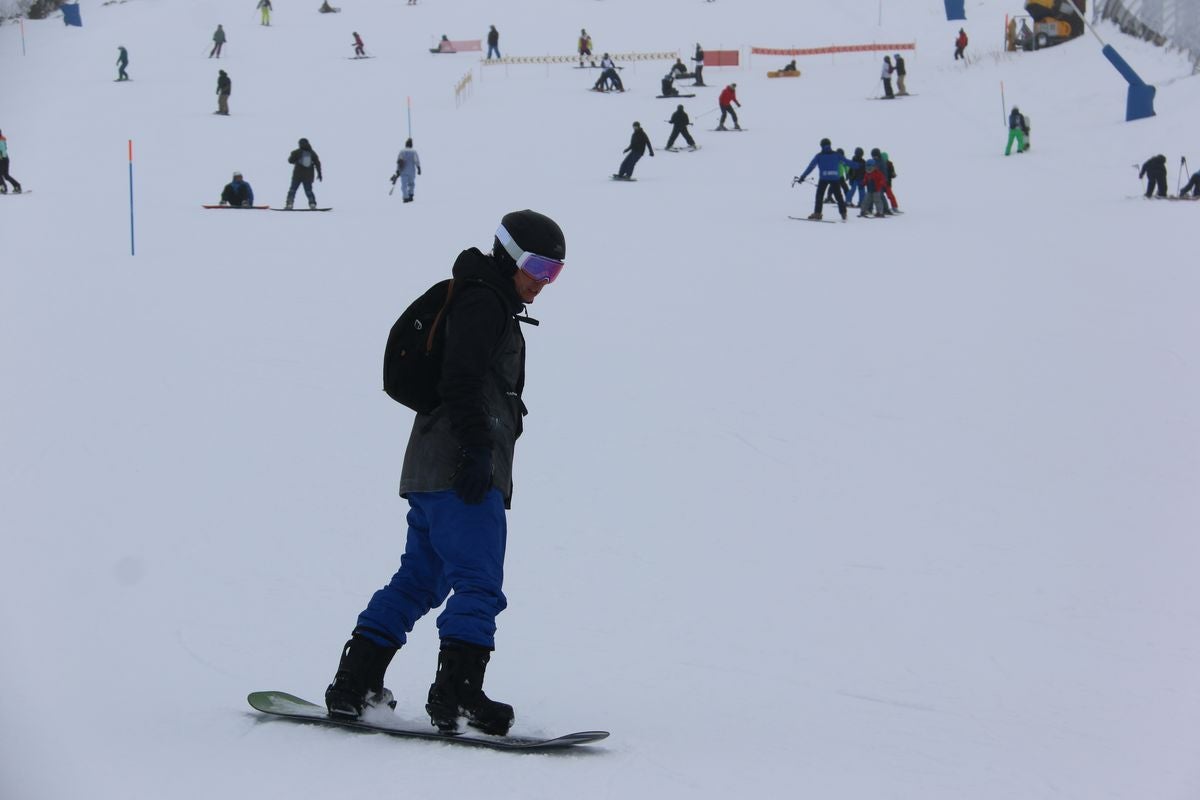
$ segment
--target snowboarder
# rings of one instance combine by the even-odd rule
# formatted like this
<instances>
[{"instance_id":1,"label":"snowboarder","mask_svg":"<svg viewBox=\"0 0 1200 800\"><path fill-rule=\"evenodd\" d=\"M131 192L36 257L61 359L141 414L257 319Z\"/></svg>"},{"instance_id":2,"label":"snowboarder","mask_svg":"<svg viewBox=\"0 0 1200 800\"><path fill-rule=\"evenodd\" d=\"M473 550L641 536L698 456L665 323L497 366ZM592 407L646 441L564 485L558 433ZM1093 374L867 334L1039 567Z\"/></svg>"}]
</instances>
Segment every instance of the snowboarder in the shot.
<instances>
[{"instance_id":1,"label":"snowboarder","mask_svg":"<svg viewBox=\"0 0 1200 800\"><path fill-rule=\"evenodd\" d=\"M618 74L615 63L608 53L604 53L601 59L600 65L602 72L599 78L592 88L597 91L602 91L615 90L620 92L624 92L623 84Z\"/></svg>"},{"instance_id":2,"label":"snowboarder","mask_svg":"<svg viewBox=\"0 0 1200 800\"><path fill-rule=\"evenodd\" d=\"M272 9L271 0L259 0L256 7L261 13L261 25L268 26L270 25L270 16Z\"/></svg>"},{"instance_id":3,"label":"snowboarder","mask_svg":"<svg viewBox=\"0 0 1200 800\"><path fill-rule=\"evenodd\" d=\"M300 138L298 144L298 148L292 151L287 162L294 165L291 183L286 198L285 208L291 211L298 186L303 186L309 205L309 209L315 209L317 205L312 186L314 175L317 181L323 181L321 161L306 138Z\"/></svg>"},{"instance_id":4,"label":"snowboarder","mask_svg":"<svg viewBox=\"0 0 1200 800\"><path fill-rule=\"evenodd\" d=\"M8 189L7 183L11 183L13 188L13 192L18 194L22 192L21 184L9 174L10 160L8 152L7 140L0 130L0 193L7 193Z\"/></svg>"},{"instance_id":5,"label":"snowboarder","mask_svg":"<svg viewBox=\"0 0 1200 800\"><path fill-rule=\"evenodd\" d=\"M486 668L495 645L496 617L507 605L502 586L506 535L506 510L511 505L513 456L524 413L525 342L516 315L562 272L565 256L565 238L559 225L545 215L526 209L503 216L489 256L474 248L462 251L452 268L455 295L447 313L440 390L442 403L433 415L416 415L404 458L399 492L409 503L407 540L399 568L386 587L376 591L358 618L324 698L330 715L357 719L367 707L381 707L393 700L384 684L385 670L417 621L432 608L447 603L436 621L441 642L436 673L425 706L432 723L443 733L458 732L461 715L472 726L492 735L506 735L515 715L510 705L489 699L483 690Z\"/></svg>"},{"instance_id":6,"label":"snowboarder","mask_svg":"<svg viewBox=\"0 0 1200 800\"><path fill-rule=\"evenodd\" d=\"M1010 155L1014 141L1018 144L1018 153L1024 153L1028 148L1026 141L1026 133L1028 129L1027 122L1023 114L1019 111L1018 107L1014 106L1011 111L1009 117L1009 133L1005 153L1006 156Z\"/></svg>"},{"instance_id":7,"label":"snowboarder","mask_svg":"<svg viewBox=\"0 0 1200 800\"><path fill-rule=\"evenodd\" d=\"M1149 198L1156 194L1160 197L1167 197L1167 171L1165 155L1159 154L1147 160L1142 166L1138 178L1147 178L1147 185L1145 197Z\"/></svg>"},{"instance_id":8,"label":"snowboarder","mask_svg":"<svg viewBox=\"0 0 1200 800\"><path fill-rule=\"evenodd\" d=\"M654 152L648 136L641 127L639 122L634 121L633 126L633 132L629 145L623 152L628 154L621 164L615 177L628 180L632 178L633 171L636 164L648 150L650 156L654 157Z\"/></svg>"},{"instance_id":9,"label":"snowboarder","mask_svg":"<svg viewBox=\"0 0 1200 800\"><path fill-rule=\"evenodd\" d=\"M447 36L443 33L437 47L430 49L431 53L454 53L453 46Z\"/></svg>"},{"instance_id":10,"label":"snowboarder","mask_svg":"<svg viewBox=\"0 0 1200 800\"><path fill-rule=\"evenodd\" d=\"M885 99L894 99L894 95L891 80L891 76L894 70L889 56L883 57L883 65L881 69L881 79L883 83Z\"/></svg>"},{"instance_id":11,"label":"snowboarder","mask_svg":"<svg viewBox=\"0 0 1200 800\"><path fill-rule=\"evenodd\" d=\"M491 25L487 37L487 41L488 49L486 59L492 59L494 54L494 58L499 59L501 55L498 47L499 35L495 25Z\"/></svg>"},{"instance_id":12,"label":"snowboarder","mask_svg":"<svg viewBox=\"0 0 1200 800\"><path fill-rule=\"evenodd\" d=\"M840 168L845 164L851 166L845 157L832 149L831 141L824 137L820 142L821 151L814 156L809 165L801 175L795 178L795 182L803 182L814 169L819 170L814 212L807 218L811 220L821 220L826 193L831 191L837 203L841 217L845 221L847 217L846 201L842 193Z\"/></svg>"},{"instance_id":13,"label":"snowboarder","mask_svg":"<svg viewBox=\"0 0 1200 800\"><path fill-rule=\"evenodd\" d=\"M577 45L580 61L580 67L584 66L585 57L592 58L592 39L585 29L581 29Z\"/></svg>"},{"instance_id":14,"label":"snowboarder","mask_svg":"<svg viewBox=\"0 0 1200 800\"><path fill-rule=\"evenodd\" d=\"M906 64L900 53L894 54L894 67L896 76L897 90L898 95L905 96L909 94L906 89L905 83L906 71Z\"/></svg>"},{"instance_id":15,"label":"snowboarder","mask_svg":"<svg viewBox=\"0 0 1200 800\"><path fill-rule=\"evenodd\" d=\"M117 81L126 81L130 79L127 72L127 68L129 61L129 56L127 50L124 46L118 46L119 54L116 63L118 67L118 76Z\"/></svg>"},{"instance_id":16,"label":"snowboarder","mask_svg":"<svg viewBox=\"0 0 1200 800\"><path fill-rule=\"evenodd\" d=\"M741 130L740 126L736 113L733 108L734 103L740 108L740 103L736 96L736 83L731 83L723 89L719 96L718 104L721 111L721 115L717 130L727 130L725 126L726 115L731 116L735 130Z\"/></svg>"},{"instance_id":17,"label":"snowboarder","mask_svg":"<svg viewBox=\"0 0 1200 800\"><path fill-rule=\"evenodd\" d=\"M886 184L886 180L875 159L868 159L865 163L863 184L866 190L866 199L860 209L859 217L883 217L889 215L884 197L884 191Z\"/></svg>"},{"instance_id":18,"label":"snowboarder","mask_svg":"<svg viewBox=\"0 0 1200 800\"><path fill-rule=\"evenodd\" d=\"M690 74L687 70L686 66L682 63L681 59L677 58L675 63L671 66L670 71L674 74L675 78L685 78L690 76Z\"/></svg>"},{"instance_id":19,"label":"snowboarder","mask_svg":"<svg viewBox=\"0 0 1200 800\"><path fill-rule=\"evenodd\" d=\"M965 60L965 49L968 43L968 37L964 29L960 28L958 35L955 41L955 48L954 59L957 60L961 59Z\"/></svg>"},{"instance_id":20,"label":"snowboarder","mask_svg":"<svg viewBox=\"0 0 1200 800\"><path fill-rule=\"evenodd\" d=\"M704 63L704 52L700 44L697 43L694 55L691 60L695 61L696 65L694 71L695 86L706 86L702 78L702 74Z\"/></svg>"},{"instance_id":21,"label":"snowboarder","mask_svg":"<svg viewBox=\"0 0 1200 800\"><path fill-rule=\"evenodd\" d=\"M355 56L360 58L365 56L365 46L363 41L358 32L352 32L353 38L353 44Z\"/></svg>"},{"instance_id":22,"label":"snowboarder","mask_svg":"<svg viewBox=\"0 0 1200 800\"><path fill-rule=\"evenodd\" d=\"M781 72L798 72L797 63L796 59L793 58L791 61L779 70Z\"/></svg>"},{"instance_id":23,"label":"snowboarder","mask_svg":"<svg viewBox=\"0 0 1200 800\"><path fill-rule=\"evenodd\" d=\"M245 182L240 171L234 171L231 182L225 186L221 194L220 205L242 208L251 208L254 204L254 197L252 188L249 183Z\"/></svg>"},{"instance_id":24,"label":"snowboarder","mask_svg":"<svg viewBox=\"0 0 1200 800\"><path fill-rule=\"evenodd\" d=\"M404 149L398 154L396 171L391 179L394 186L396 179L400 179L403 199L405 203L412 202L414 198L415 176L421 174L421 168L419 156L413 148L413 142L411 138L405 141Z\"/></svg>"},{"instance_id":25,"label":"snowboarder","mask_svg":"<svg viewBox=\"0 0 1200 800\"><path fill-rule=\"evenodd\" d=\"M672 69L662 78L661 85L661 95L664 97L674 97L680 94L678 90L674 86L676 74Z\"/></svg>"},{"instance_id":26,"label":"snowboarder","mask_svg":"<svg viewBox=\"0 0 1200 800\"><path fill-rule=\"evenodd\" d=\"M223 46L226 41L226 35L221 24L218 24L217 28L213 35L212 39L214 43L212 50L210 51L209 58L220 58Z\"/></svg>"},{"instance_id":27,"label":"snowboarder","mask_svg":"<svg viewBox=\"0 0 1200 800\"><path fill-rule=\"evenodd\" d=\"M1180 191L1180 198L1189 196L1193 197L1200 197L1200 170L1191 175L1189 180Z\"/></svg>"},{"instance_id":28,"label":"snowboarder","mask_svg":"<svg viewBox=\"0 0 1200 800\"><path fill-rule=\"evenodd\" d=\"M218 102L218 109L215 114L229 116L228 98L231 94L231 80L225 70L219 70L216 91Z\"/></svg>"},{"instance_id":29,"label":"snowboarder","mask_svg":"<svg viewBox=\"0 0 1200 800\"><path fill-rule=\"evenodd\" d=\"M673 127L665 148L671 150L678 136L682 136L687 143L690 150L697 149L693 138L687 129L688 126L692 124L682 104L680 104L669 120Z\"/></svg>"},{"instance_id":30,"label":"snowboarder","mask_svg":"<svg viewBox=\"0 0 1200 800\"><path fill-rule=\"evenodd\" d=\"M322 4L317 11L320 13L340 13L341 9L338 7L334 7L329 4L328 0L323 0Z\"/></svg>"}]
</instances>

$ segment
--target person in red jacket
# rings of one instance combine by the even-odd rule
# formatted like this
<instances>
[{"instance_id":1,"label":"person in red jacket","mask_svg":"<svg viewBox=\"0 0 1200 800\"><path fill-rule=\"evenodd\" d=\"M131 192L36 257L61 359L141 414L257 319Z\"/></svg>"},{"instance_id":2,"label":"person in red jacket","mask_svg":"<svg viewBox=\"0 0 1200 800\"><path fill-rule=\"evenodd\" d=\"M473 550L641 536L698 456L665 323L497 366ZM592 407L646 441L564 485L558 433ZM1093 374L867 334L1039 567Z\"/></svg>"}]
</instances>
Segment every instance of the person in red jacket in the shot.
<instances>
[{"instance_id":1,"label":"person in red jacket","mask_svg":"<svg viewBox=\"0 0 1200 800\"><path fill-rule=\"evenodd\" d=\"M721 116L717 130L727 130L725 126L726 115L732 117L735 130L741 130L736 113L733 108L734 103L740 108L740 103L737 99L736 94L736 83L732 83L723 89L719 96L718 102L721 112Z\"/></svg>"},{"instance_id":2,"label":"person in red jacket","mask_svg":"<svg viewBox=\"0 0 1200 800\"><path fill-rule=\"evenodd\" d=\"M956 49L954 55L954 60L965 59L965 48L968 43L968 38L964 29L960 28L959 34L955 41L955 45Z\"/></svg>"},{"instance_id":3,"label":"person in red jacket","mask_svg":"<svg viewBox=\"0 0 1200 800\"><path fill-rule=\"evenodd\" d=\"M858 217L884 216L886 208L884 204L883 193L886 187L886 180L875 159L869 159L866 163L866 170L863 181L867 194Z\"/></svg>"},{"instance_id":4,"label":"person in red jacket","mask_svg":"<svg viewBox=\"0 0 1200 800\"><path fill-rule=\"evenodd\" d=\"M361 37L357 32L353 32L353 44L355 56L360 58L365 56L365 46Z\"/></svg>"}]
</instances>

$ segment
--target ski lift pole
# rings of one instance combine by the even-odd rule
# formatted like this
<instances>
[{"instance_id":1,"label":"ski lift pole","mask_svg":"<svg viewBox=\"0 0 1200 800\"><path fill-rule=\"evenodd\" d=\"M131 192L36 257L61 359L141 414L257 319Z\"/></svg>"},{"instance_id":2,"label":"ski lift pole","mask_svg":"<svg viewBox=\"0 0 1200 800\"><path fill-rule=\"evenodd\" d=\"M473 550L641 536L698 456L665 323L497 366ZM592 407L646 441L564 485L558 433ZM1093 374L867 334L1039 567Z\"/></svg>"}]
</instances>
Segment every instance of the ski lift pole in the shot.
<instances>
[{"instance_id":1,"label":"ski lift pole","mask_svg":"<svg viewBox=\"0 0 1200 800\"><path fill-rule=\"evenodd\" d=\"M22 54L23 58L26 54L25 37L23 22L23 16L19 21L21 40L22 50Z\"/></svg>"},{"instance_id":2,"label":"ski lift pole","mask_svg":"<svg viewBox=\"0 0 1200 800\"><path fill-rule=\"evenodd\" d=\"M128 140L128 159L129 181L130 217L130 236L131 256L134 256L136 252L135 247L134 209L133 156L132 140Z\"/></svg>"}]
</instances>

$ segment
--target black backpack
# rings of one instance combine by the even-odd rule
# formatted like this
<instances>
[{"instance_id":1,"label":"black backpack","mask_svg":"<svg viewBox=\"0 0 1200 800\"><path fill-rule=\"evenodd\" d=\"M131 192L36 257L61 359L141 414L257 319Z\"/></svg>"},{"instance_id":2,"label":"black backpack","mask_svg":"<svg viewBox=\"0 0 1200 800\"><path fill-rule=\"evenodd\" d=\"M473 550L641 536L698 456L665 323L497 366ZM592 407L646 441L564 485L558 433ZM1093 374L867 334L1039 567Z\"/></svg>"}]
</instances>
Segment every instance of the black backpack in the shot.
<instances>
[{"instance_id":1,"label":"black backpack","mask_svg":"<svg viewBox=\"0 0 1200 800\"><path fill-rule=\"evenodd\" d=\"M394 400L419 413L430 414L441 402L437 391L445 345L444 318L454 296L454 279L446 279L435 284L409 305L390 330L384 354L383 381L385 392Z\"/></svg>"},{"instance_id":2,"label":"black backpack","mask_svg":"<svg viewBox=\"0 0 1200 800\"><path fill-rule=\"evenodd\" d=\"M445 317L455 297L455 279L446 279L435 284L409 305L391 328L385 349L383 371L383 390L395 401L419 413L429 414L442 403L438 393L445 348ZM467 281L486 287L500 296L498 290L481 280L475 279Z\"/></svg>"}]
</instances>

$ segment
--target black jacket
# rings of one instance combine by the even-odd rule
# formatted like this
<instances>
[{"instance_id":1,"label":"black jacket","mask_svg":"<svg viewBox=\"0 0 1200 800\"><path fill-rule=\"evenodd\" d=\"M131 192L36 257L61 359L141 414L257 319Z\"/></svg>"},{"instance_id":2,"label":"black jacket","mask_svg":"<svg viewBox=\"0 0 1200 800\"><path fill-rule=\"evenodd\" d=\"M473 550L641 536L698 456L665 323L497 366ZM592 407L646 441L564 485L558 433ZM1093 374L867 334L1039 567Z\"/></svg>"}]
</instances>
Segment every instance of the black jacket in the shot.
<instances>
[{"instance_id":1,"label":"black jacket","mask_svg":"<svg viewBox=\"0 0 1200 800\"><path fill-rule=\"evenodd\" d=\"M498 45L499 33L495 28L491 28L487 36L487 44L490 46L494 46Z\"/></svg>"},{"instance_id":2,"label":"black jacket","mask_svg":"<svg viewBox=\"0 0 1200 800\"><path fill-rule=\"evenodd\" d=\"M217 95L231 95L231 80L226 73L218 76L217 87Z\"/></svg>"},{"instance_id":3,"label":"black jacket","mask_svg":"<svg viewBox=\"0 0 1200 800\"><path fill-rule=\"evenodd\" d=\"M504 494L507 506L512 496L512 465L516 439L521 435L526 410L521 397L524 388L525 342L516 317L523 307L512 280L498 260L473 248L461 252L453 267L455 296L446 317L446 341L439 392L442 404L429 415L417 414L405 454L400 487L400 493L450 490L462 447L490 447L493 455L493 484Z\"/></svg>"},{"instance_id":4,"label":"black jacket","mask_svg":"<svg viewBox=\"0 0 1200 800\"><path fill-rule=\"evenodd\" d=\"M293 178L299 178L311 182L315 172L316 177L323 179L320 160L315 151L310 149L306 151L298 147L289 155L288 162L294 165ZM302 157L306 152L311 158L311 164L305 168Z\"/></svg>"},{"instance_id":5,"label":"black jacket","mask_svg":"<svg viewBox=\"0 0 1200 800\"><path fill-rule=\"evenodd\" d=\"M900 76L906 76L906 68L904 60L901 56L897 55L895 59L895 69L896 73Z\"/></svg>"},{"instance_id":6,"label":"black jacket","mask_svg":"<svg viewBox=\"0 0 1200 800\"><path fill-rule=\"evenodd\" d=\"M1015 108L1010 112L1009 121L1010 129L1014 130L1017 129L1026 130L1026 124L1024 116Z\"/></svg>"},{"instance_id":7,"label":"black jacket","mask_svg":"<svg viewBox=\"0 0 1200 800\"><path fill-rule=\"evenodd\" d=\"M682 109L677 109L669 120L675 128L680 129L686 128L690 124L690 120L686 112Z\"/></svg>"},{"instance_id":8,"label":"black jacket","mask_svg":"<svg viewBox=\"0 0 1200 800\"><path fill-rule=\"evenodd\" d=\"M1166 157L1163 155L1157 155L1146 161L1142 166L1139 178L1145 177L1166 180L1167 174Z\"/></svg>"},{"instance_id":9,"label":"black jacket","mask_svg":"<svg viewBox=\"0 0 1200 800\"><path fill-rule=\"evenodd\" d=\"M630 144L623 152L632 152L640 156L644 154L647 148L651 154L653 156L653 150L649 138L643 129L639 127L633 133Z\"/></svg>"}]
</instances>

